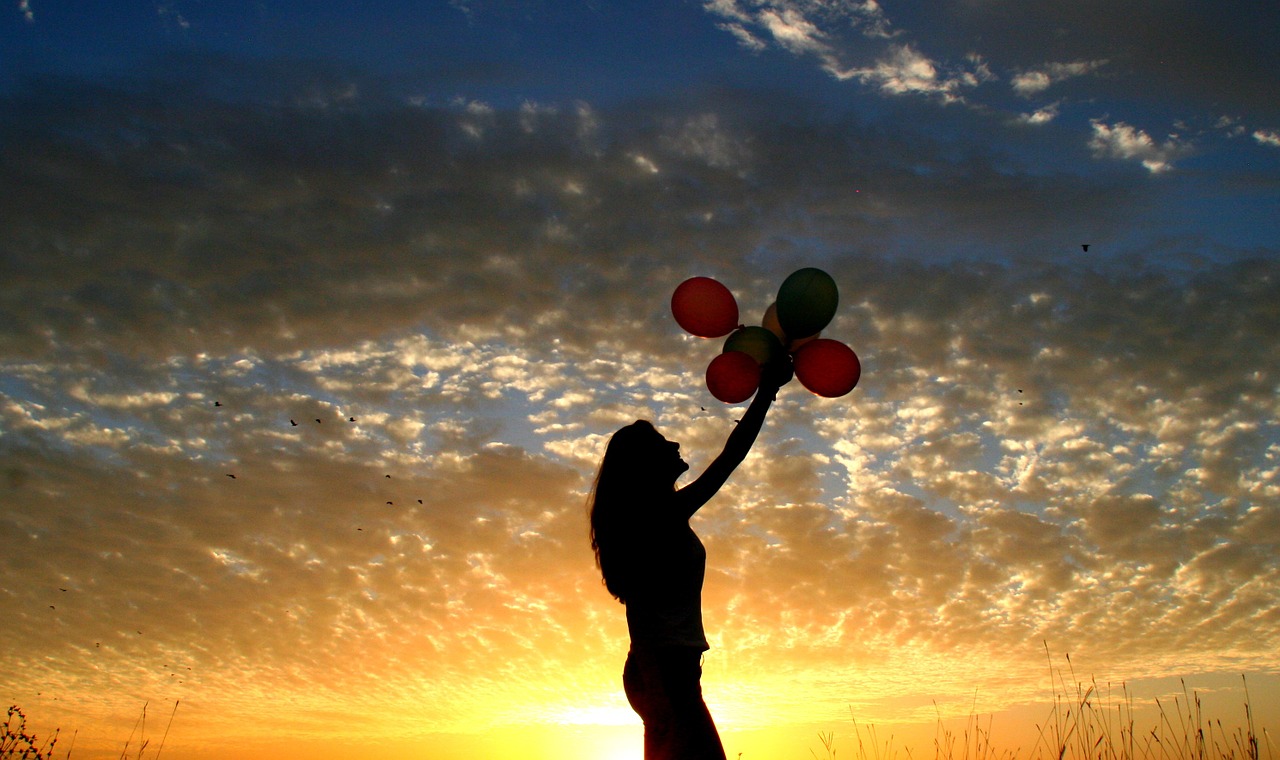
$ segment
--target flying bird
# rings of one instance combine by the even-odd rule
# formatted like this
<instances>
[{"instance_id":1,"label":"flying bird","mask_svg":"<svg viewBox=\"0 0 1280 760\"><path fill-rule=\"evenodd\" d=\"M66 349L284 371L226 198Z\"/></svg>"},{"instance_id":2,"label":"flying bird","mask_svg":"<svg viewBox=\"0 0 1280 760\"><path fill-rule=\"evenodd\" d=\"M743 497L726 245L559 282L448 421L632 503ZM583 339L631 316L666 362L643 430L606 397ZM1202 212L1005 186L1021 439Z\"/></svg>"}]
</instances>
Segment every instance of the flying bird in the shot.
<instances>
[{"instance_id":1,"label":"flying bird","mask_svg":"<svg viewBox=\"0 0 1280 760\"><path fill-rule=\"evenodd\" d=\"M350 422L356 422L356 419L352 416L348 418Z\"/></svg>"},{"instance_id":2,"label":"flying bird","mask_svg":"<svg viewBox=\"0 0 1280 760\"><path fill-rule=\"evenodd\" d=\"M316 418L315 421L318 425L319 424L322 422L320 418Z\"/></svg>"},{"instance_id":3,"label":"flying bird","mask_svg":"<svg viewBox=\"0 0 1280 760\"><path fill-rule=\"evenodd\" d=\"M214 404L215 407L220 407L223 405L219 402L221 401L215 401Z\"/></svg>"},{"instance_id":4,"label":"flying bird","mask_svg":"<svg viewBox=\"0 0 1280 760\"><path fill-rule=\"evenodd\" d=\"M393 502L391 501L387 501L386 504L389 505L393 505Z\"/></svg>"},{"instance_id":5,"label":"flying bird","mask_svg":"<svg viewBox=\"0 0 1280 760\"><path fill-rule=\"evenodd\" d=\"M1083 251L1087 252L1089 247L1089 244L1082 244L1082 247Z\"/></svg>"},{"instance_id":6,"label":"flying bird","mask_svg":"<svg viewBox=\"0 0 1280 760\"><path fill-rule=\"evenodd\" d=\"M292 426L297 426L297 424L295 420L291 419L290 420Z\"/></svg>"},{"instance_id":7,"label":"flying bird","mask_svg":"<svg viewBox=\"0 0 1280 760\"><path fill-rule=\"evenodd\" d=\"M423 500L422 499L418 499L417 501L419 504L423 504Z\"/></svg>"},{"instance_id":8,"label":"flying bird","mask_svg":"<svg viewBox=\"0 0 1280 760\"><path fill-rule=\"evenodd\" d=\"M236 476L233 474L228 473L227 476L227 477L232 479L236 479Z\"/></svg>"}]
</instances>

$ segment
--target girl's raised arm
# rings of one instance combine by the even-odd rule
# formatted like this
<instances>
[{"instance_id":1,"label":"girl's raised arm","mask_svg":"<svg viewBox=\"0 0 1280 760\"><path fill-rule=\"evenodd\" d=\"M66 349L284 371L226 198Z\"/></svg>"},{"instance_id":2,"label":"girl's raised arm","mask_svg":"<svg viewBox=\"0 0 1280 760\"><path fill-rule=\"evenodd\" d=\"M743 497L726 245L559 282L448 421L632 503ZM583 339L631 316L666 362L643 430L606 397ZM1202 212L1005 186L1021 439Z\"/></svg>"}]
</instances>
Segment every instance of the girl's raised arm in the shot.
<instances>
[{"instance_id":1,"label":"girl's raised arm","mask_svg":"<svg viewBox=\"0 0 1280 760\"><path fill-rule=\"evenodd\" d=\"M767 411L776 397L777 390L791 380L792 372L789 361L764 367L761 383L745 414L730 434L722 451L699 477L676 492L676 504L682 518L687 520L713 497L740 463L745 459L761 430Z\"/></svg>"}]
</instances>

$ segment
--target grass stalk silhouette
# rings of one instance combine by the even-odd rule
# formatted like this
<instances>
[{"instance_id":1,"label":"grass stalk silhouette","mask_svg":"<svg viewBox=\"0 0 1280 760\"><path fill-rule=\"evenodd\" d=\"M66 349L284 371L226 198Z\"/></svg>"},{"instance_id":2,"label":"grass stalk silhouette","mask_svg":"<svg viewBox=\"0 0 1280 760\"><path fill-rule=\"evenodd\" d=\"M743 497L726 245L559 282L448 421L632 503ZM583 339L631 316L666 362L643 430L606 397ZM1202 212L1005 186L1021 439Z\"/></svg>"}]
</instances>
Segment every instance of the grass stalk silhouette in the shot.
<instances>
[{"instance_id":1,"label":"grass stalk silhouette","mask_svg":"<svg viewBox=\"0 0 1280 760\"><path fill-rule=\"evenodd\" d=\"M42 744L37 736L26 731L26 714L16 705L11 705L8 709L5 723L0 728L0 759L21 758L29 760L51 760L61 729L55 729L52 736Z\"/></svg>"},{"instance_id":2,"label":"grass stalk silhouette","mask_svg":"<svg viewBox=\"0 0 1280 760\"><path fill-rule=\"evenodd\" d=\"M959 735L946 725L937 706L933 760L1277 760L1270 736L1265 728L1258 734L1246 677L1241 676L1244 693L1244 724L1232 731L1223 726L1221 719L1206 720L1199 694L1189 690L1182 679L1182 694L1170 704L1156 697L1156 724L1144 733L1137 730L1134 699L1126 684L1100 686L1094 678L1085 683L1077 679L1070 656L1066 655L1066 672L1056 666L1046 644L1053 697L1045 720L1035 724L1036 740L1030 748L996 749L992 715L983 720L976 712L976 701ZM857 760L897 760L899 749L893 745L893 737L881 744L873 726L862 726L854 719ZM822 759L812 748L809 753L817 760L836 760L835 732L818 733L825 754ZM902 747L907 760L914 760L910 748Z\"/></svg>"}]
</instances>

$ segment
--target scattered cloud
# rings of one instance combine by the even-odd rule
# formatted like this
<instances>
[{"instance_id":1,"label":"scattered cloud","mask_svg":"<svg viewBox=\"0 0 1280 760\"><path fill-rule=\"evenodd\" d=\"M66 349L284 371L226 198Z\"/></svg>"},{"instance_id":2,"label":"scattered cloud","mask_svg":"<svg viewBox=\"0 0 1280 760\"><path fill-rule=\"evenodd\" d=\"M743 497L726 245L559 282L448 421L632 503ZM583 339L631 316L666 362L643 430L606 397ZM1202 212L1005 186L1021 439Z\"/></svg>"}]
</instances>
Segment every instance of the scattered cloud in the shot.
<instances>
[{"instance_id":1,"label":"scattered cloud","mask_svg":"<svg viewBox=\"0 0 1280 760\"><path fill-rule=\"evenodd\" d=\"M1015 74L1011 79L1011 86L1017 94L1026 97L1040 93L1057 83L1070 78L1082 76L1102 68L1109 62L1104 59L1087 61L1078 61L1067 63L1048 63L1036 68Z\"/></svg>"},{"instance_id":2,"label":"scattered cloud","mask_svg":"<svg viewBox=\"0 0 1280 760\"><path fill-rule=\"evenodd\" d=\"M1253 138L1260 144L1272 147L1280 147L1280 130L1267 130L1261 129L1253 131Z\"/></svg>"},{"instance_id":3,"label":"scattered cloud","mask_svg":"<svg viewBox=\"0 0 1280 760\"><path fill-rule=\"evenodd\" d=\"M730 32L744 48L756 53L763 51L767 48L767 43L760 39L747 29L741 23L725 22L717 25L718 28Z\"/></svg>"},{"instance_id":4,"label":"scattered cloud","mask_svg":"<svg viewBox=\"0 0 1280 760\"><path fill-rule=\"evenodd\" d=\"M1246 60L1246 56L1208 56L1206 42L1174 30L1202 26L1204 19L1181 12L1165 15L1143 12L1144 22L1110 13L1081 14L1031 2L1015 12L996 13L986 6L972 4L937 14L936 23L895 24L876 2L831 4L804 0L710 0L702 6L746 47L757 52L772 46L815 61L822 71L841 81L855 81L887 96L921 95L942 104L963 103L975 109L1004 112L1009 122L1036 125L1059 121L1067 100L1061 97L1028 112L1013 110L995 91L979 92L980 85L1006 78L1013 93L1024 100L1038 97L1067 81L1091 76L1106 83L1071 99L1082 102L1103 98L1130 114L1125 119L1092 118L1088 127L1072 118L1070 128L1090 128L1089 143L1097 155L1140 160L1152 174L1167 172L1188 149L1175 135L1162 142L1126 125L1143 117L1153 80L1166 83L1161 92L1184 92L1190 100L1180 106L1185 110L1198 109L1197 98L1225 98L1255 119L1275 111L1257 67L1233 67L1228 61ZM1258 35L1223 32L1237 21L1224 15L1203 31L1234 46L1266 46ZM1144 30L1116 41L1106 49L1123 52L1131 68L1120 70L1089 41L1113 37L1117 25ZM1218 128L1225 138L1249 133L1245 118L1233 117L1231 129ZM1169 131L1188 132L1184 119L1171 118ZM1046 35L1043 18L1056 18L1055 35ZM1056 50L1062 58L1044 62L1043 50ZM1267 146L1268 130L1254 130L1258 142ZM1022 44L1010 44L1012 37L1027 38Z\"/></svg>"},{"instance_id":5,"label":"scattered cloud","mask_svg":"<svg viewBox=\"0 0 1280 760\"><path fill-rule=\"evenodd\" d=\"M758 20L770 33L775 41L784 48L795 54L815 54L821 56L829 54L830 48L822 39L822 33L798 11L792 8L786 8L780 11L770 9L759 12Z\"/></svg>"},{"instance_id":6,"label":"scattered cloud","mask_svg":"<svg viewBox=\"0 0 1280 760\"><path fill-rule=\"evenodd\" d=\"M789 270L818 262L841 283L841 313L828 331L860 352L865 378L851 397L824 401L794 385L785 389L755 452L696 524L710 552L707 627L739 676L812 685L818 704L741 698L740 722L761 711L799 721L849 700L829 683L866 683L869 695L901 695L901 673L926 674L946 706L987 687L1016 703L1031 687L1009 687L991 659L1038 660L1042 640L1109 661L1123 675L1274 666L1280 454L1273 334L1280 284L1274 249L1222 250L1213 259L1174 232L1159 241L1160 258L1075 259L1079 233L1117 241L1149 221L1155 184L1131 171L1097 180L1011 159L1019 144L1053 130L1007 129L1008 151L945 134L927 117L884 125L818 115L801 99L762 108L754 90L616 104L379 99L374 88L331 83L321 109L293 97L242 103L140 84L131 91L80 86L14 95L1 125L0 186L25 188L0 207L3 277L23 286L0 292L0 444L7 509L0 519L7 614L0 668L56 690L91 689L85 711L107 714L138 694L194 694L239 716L268 710L322 731L339 699L352 723L399 721L467 731L574 709L573 699L625 708L614 672L626 622L598 583L585 539L584 494L609 433L642 416L682 443L696 471L716 454L738 411L710 400L700 375L719 345L678 334L663 296L694 273L722 278L756 320ZM979 55L952 69L896 40L844 73L884 92L955 102L996 75ZM748 5L721 0L707 6L757 40L831 63L846 51L815 5ZM1189 148L1121 122L1095 118L1087 150L1165 173ZM1007 128L978 109L944 109L969 128ZM1025 118L1032 124L1058 119L1057 102Z\"/></svg>"},{"instance_id":7,"label":"scattered cloud","mask_svg":"<svg viewBox=\"0 0 1280 760\"><path fill-rule=\"evenodd\" d=\"M946 102L961 101L960 88L974 86L984 79L984 70L980 65L971 71L941 72L935 63L909 45L894 45L887 56L877 61L871 67L844 69L828 69L839 79L855 79L889 94L898 95L913 93L936 96Z\"/></svg>"},{"instance_id":8,"label":"scattered cloud","mask_svg":"<svg viewBox=\"0 0 1280 760\"><path fill-rule=\"evenodd\" d=\"M1093 132L1089 145L1096 156L1140 161L1147 170L1154 174L1166 172L1172 169L1174 160L1189 153L1189 146L1175 135L1170 135L1166 141L1159 143L1144 131L1122 122L1108 124L1099 118L1091 121Z\"/></svg>"},{"instance_id":9,"label":"scattered cloud","mask_svg":"<svg viewBox=\"0 0 1280 760\"><path fill-rule=\"evenodd\" d=\"M1052 121L1058 116L1059 112L1060 103L1055 102L1029 113L1020 113L1017 120L1021 123L1035 125L1039 125L1048 123Z\"/></svg>"}]
</instances>

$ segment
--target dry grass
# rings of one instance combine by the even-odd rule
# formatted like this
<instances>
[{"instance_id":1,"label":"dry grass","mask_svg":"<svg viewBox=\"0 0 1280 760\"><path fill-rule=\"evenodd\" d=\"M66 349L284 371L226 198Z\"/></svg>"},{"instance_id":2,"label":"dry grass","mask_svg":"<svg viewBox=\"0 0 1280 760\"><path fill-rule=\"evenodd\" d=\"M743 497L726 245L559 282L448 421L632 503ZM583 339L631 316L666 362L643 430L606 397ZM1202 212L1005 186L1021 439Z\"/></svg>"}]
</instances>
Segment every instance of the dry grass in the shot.
<instances>
[{"instance_id":1,"label":"dry grass","mask_svg":"<svg viewBox=\"0 0 1280 760\"><path fill-rule=\"evenodd\" d=\"M1049 661L1054 690L1052 704L1043 724L1036 724L1037 738L1031 749L997 749L991 731L992 720L971 713L961 734L947 727L939 715L934 740L934 760L1277 760L1267 729L1262 729L1262 743L1254 722L1247 681L1241 676L1244 689L1244 725L1232 731L1225 728L1220 720L1207 720L1202 712L1200 696L1182 683L1183 693L1168 704L1156 698L1157 724L1141 731L1135 724L1134 700L1124 683L1116 694L1109 685L1101 689L1093 679L1086 684L1077 680L1068 654L1065 660L1073 687L1068 686L1066 675ZM912 750L893 746L893 740L881 741L874 726L862 726L854 719L857 760L910 760L914 760ZM836 760L834 733L819 733L826 760Z\"/></svg>"},{"instance_id":2,"label":"dry grass","mask_svg":"<svg viewBox=\"0 0 1280 760\"><path fill-rule=\"evenodd\" d=\"M61 729L55 729L51 737L42 743L35 734L27 734L25 713L17 706L9 706L7 720L0 728L0 760L54 760L54 751ZM143 754L150 743L146 736L146 717L148 705L144 703L140 715L124 745L119 760L129 760L131 748L136 736L135 760L143 760ZM176 700L159 745L151 759L158 760L180 701ZM75 733L70 746L67 750L63 760L70 760L74 746Z\"/></svg>"},{"instance_id":3,"label":"dry grass","mask_svg":"<svg viewBox=\"0 0 1280 760\"><path fill-rule=\"evenodd\" d=\"M47 760L52 757L60 732L56 729L51 736L42 743L36 735L27 732L25 714L18 706L14 705L8 708L6 721L0 729L0 759L20 758L30 760Z\"/></svg>"}]
</instances>

